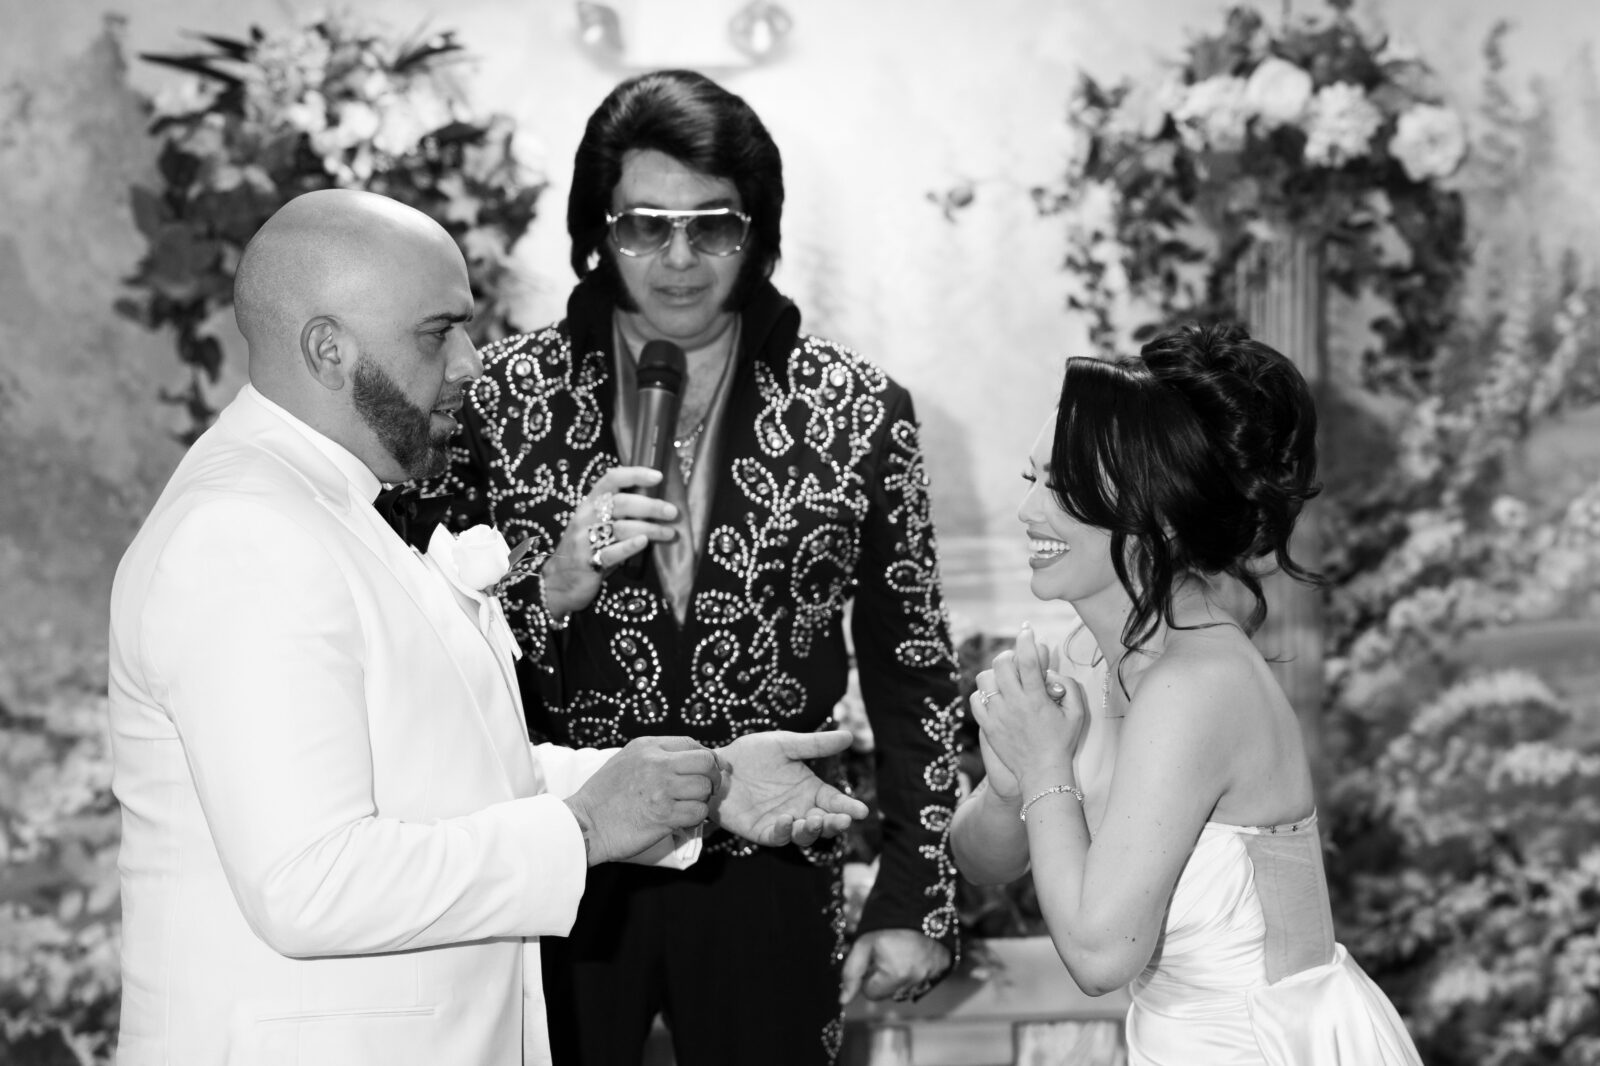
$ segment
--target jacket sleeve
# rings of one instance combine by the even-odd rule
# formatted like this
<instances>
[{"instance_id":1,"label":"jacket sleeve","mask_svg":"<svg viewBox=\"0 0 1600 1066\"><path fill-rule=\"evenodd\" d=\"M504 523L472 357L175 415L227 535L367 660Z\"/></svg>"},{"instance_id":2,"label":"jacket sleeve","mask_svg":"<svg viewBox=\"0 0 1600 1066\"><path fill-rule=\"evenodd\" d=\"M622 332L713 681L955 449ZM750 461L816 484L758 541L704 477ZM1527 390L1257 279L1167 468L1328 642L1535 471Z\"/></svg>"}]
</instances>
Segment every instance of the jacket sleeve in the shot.
<instances>
[{"instance_id":1,"label":"jacket sleeve","mask_svg":"<svg viewBox=\"0 0 1600 1066\"><path fill-rule=\"evenodd\" d=\"M382 623L363 615L354 585L316 533L263 501L224 501L202 505L178 523L154 570L140 613L149 685L174 724L212 840L233 894L252 929L277 952L298 957L398 951L494 937L563 934L570 928L588 871L581 834L570 810L553 794L514 799L455 816L417 821L377 813L375 767L368 706L369 626ZM395 662L390 669L420 669L420 663ZM433 755L424 749L415 755L423 767Z\"/></svg>"},{"instance_id":2,"label":"jacket sleeve","mask_svg":"<svg viewBox=\"0 0 1600 1066\"><path fill-rule=\"evenodd\" d=\"M947 844L956 795L956 745L959 699L955 659L941 594L926 475L910 396L894 385L886 398L886 418L869 465L870 504L864 526L852 620L852 632L863 700L875 739L876 784L883 825L883 846L876 883L864 906L860 932L886 928L914 929L956 950L955 870Z\"/></svg>"}]
</instances>

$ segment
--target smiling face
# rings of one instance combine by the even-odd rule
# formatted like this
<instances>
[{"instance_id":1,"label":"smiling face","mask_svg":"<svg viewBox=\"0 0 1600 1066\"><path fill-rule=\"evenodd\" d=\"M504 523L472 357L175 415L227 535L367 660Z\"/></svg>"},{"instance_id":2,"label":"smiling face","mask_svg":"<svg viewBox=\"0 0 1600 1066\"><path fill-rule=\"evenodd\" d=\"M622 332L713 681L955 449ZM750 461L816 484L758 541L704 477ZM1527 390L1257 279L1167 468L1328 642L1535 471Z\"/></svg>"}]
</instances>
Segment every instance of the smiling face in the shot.
<instances>
[{"instance_id":1,"label":"smiling face","mask_svg":"<svg viewBox=\"0 0 1600 1066\"><path fill-rule=\"evenodd\" d=\"M1076 604L1103 597L1126 597L1112 565L1110 532L1082 523L1065 512L1049 485L1054 479L1050 466L1052 449L1057 429L1057 418L1053 413L1044 425L1030 453L1028 470L1023 475L1030 485L1016 514L1027 530L1029 545L1030 589L1040 600L1065 600Z\"/></svg>"},{"instance_id":2,"label":"smiling face","mask_svg":"<svg viewBox=\"0 0 1600 1066\"><path fill-rule=\"evenodd\" d=\"M686 229L678 228L665 248L641 257L623 255L614 247L607 248L635 308L626 313L634 330L646 340L669 340L688 351L707 345L731 325L736 315L725 307L738 279L749 247L726 257L707 256L690 246ZM657 150L634 150L624 157L621 179L612 194L612 212L641 207L674 210L687 210L724 207L743 210L740 194L732 181L706 175Z\"/></svg>"}]
</instances>

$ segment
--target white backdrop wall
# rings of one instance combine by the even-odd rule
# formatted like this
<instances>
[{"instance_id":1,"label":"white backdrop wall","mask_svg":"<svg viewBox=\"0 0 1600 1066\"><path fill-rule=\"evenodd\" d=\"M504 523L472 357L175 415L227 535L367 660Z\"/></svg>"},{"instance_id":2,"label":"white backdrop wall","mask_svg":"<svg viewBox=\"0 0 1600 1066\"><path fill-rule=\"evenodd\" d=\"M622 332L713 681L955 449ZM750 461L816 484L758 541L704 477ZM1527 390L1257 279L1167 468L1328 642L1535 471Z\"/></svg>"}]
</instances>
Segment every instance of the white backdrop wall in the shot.
<instances>
[{"instance_id":1,"label":"white backdrop wall","mask_svg":"<svg viewBox=\"0 0 1600 1066\"><path fill-rule=\"evenodd\" d=\"M1075 75L1154 74L1192 31L1218 26L1225 3L1194 0L786 0L795 28L773 63L708 71L758 109L784 151L788 195L780 286L799 301L810 329L855 346L912 388L923 421L948 583L957 609L975 624L1012 626L1033 613L1013 514L1024 456L1054 397L1062 359L1084 351L1082 328L1063 310L1060 226L1036 215L1027 190L1058 175L1067 151L1062 115ZM0 582L0 645L16 637L41 647L98 640L114 561L179 454L164 433L175 417L155 402L156 389L177 379L170 344L112 316L111 304L142 249L126 207L126 185L151 178L153 155L129 89L153 95L178 75L136 60L140 51L183 51L186 30L238 35L252 23L279 29L307 20L323 6L286 0L0 0L0 271L0 322L14 344L0 362L0 390L13 400L0 414L0 438L11 464L0 491L51 495L57 512L0 518ZM551 180L536 223L517 252L529 282L524 311L529 326L558 317L571 282L563 220L570 160L587 115L627 69L595 60L578 42L575 8L568 0L350 0L345 6L397 29L453 29L479 61L467 80L474 102L516 118L524 147ZM1470 107L1480 91L1482 41L1497 19L1517 22L1507 45L1515 80L1549 83L1564 151L1539 212L1518 224L1600 248L1600 75L1589 42L1600 39L1600 4L1590 0L1370 0L1364 5L1436 63L1459 102ZM720 20L739 0L621 0L625 29ZM638 36L631 58L653 65L695 61L705 41ZM969 182L975 200L948 220L927 196ZM56 560L63 538L90 547ZM111 13L125 64L104 34Z\"/></svg>"}]
</instances>

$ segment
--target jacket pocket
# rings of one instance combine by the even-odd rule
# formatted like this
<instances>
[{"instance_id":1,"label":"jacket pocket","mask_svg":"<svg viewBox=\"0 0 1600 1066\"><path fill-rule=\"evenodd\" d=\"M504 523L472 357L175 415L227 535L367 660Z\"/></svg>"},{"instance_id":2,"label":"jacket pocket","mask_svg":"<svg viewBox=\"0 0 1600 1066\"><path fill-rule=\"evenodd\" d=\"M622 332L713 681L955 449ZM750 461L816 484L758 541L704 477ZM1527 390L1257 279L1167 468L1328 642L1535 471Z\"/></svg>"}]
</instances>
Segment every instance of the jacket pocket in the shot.
<instances>
[{"instance_id":1,"label":"jacket pocket","mask_svg":"<svg viewBox=\"0 0 1600 1066\"><path fill-rule=\"evenodd\" d=\"M231 1025L227 1066L394 1066L427 1055L432 1043L433 1018L438 1012L436 1005L386 1008L376 1007L236 1014Z\"/></svg>"}]
</instances>

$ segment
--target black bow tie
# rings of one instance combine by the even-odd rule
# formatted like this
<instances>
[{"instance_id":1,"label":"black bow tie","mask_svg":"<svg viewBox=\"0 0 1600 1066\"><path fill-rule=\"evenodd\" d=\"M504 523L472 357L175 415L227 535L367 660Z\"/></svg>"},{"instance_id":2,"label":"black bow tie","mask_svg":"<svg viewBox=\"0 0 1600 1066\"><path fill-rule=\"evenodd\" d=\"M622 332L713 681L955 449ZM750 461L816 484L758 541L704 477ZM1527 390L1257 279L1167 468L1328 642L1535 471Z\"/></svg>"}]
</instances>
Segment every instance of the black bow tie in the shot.
<instances>
[{"instance_id":1,"label":"black bow tie","mask_svg":"<svg viewBox=\"0 0 1600 1066\"><path fill-rule=\"evenodd\" d=\"M407 544L425 552L434 529L447 515L453 498L448 495L423 496L419 487L409 482L381 490L372 505L377 512Z\"/></svg>"}]
</instances>

